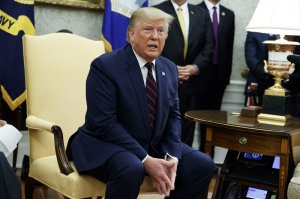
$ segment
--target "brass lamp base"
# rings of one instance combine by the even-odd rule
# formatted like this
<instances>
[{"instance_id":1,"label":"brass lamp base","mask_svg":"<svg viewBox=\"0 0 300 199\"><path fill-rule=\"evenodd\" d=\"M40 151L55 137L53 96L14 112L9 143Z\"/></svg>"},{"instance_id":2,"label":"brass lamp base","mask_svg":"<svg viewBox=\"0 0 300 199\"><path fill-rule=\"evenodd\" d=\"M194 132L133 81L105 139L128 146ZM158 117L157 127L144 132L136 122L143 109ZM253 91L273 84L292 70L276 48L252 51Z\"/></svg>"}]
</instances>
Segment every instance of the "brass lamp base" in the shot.
<instances>
[{"instance_id":1,"label":"brass lamp base","mask_svg":"<svg viewBox=\"0 0 300 199\"><path fill-rule=\"evenodd\" d=\"M265 95L276 96L286 96L290 93L289 92L287 89L283 88L282 89L274 87L274 86L271 87L265 90Z\"/></svg>"},{"instance_id":2,"label":"brass lamp base","mask_svg":"<svg viewBox=\"0 0 300 199\"><path fill-rule=\"evenodd\" d=\"M288 122L288 120L292 118L290 115L287 115L283 116L270 114L260 113L257 117L258 122L260 123L274 125L281 126L285 126Z\"/></svg>"}]
</instances>

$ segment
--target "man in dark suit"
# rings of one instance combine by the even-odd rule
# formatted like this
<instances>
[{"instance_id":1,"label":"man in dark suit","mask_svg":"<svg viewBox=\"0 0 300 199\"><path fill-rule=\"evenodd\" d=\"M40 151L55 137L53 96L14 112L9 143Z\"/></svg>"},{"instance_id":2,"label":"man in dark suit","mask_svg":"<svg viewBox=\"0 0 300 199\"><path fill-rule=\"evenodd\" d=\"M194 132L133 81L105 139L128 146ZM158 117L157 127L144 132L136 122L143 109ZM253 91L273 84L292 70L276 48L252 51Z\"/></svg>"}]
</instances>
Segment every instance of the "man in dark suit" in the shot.
<instances>
[{"instance_id":1,"label":"man in dark suit","mask_svg":"<svg viewBox=\"0 0 300 199\"><path fill-rule=\"evenodd\" d=\"M79 173L89 175L107 183L105 199L118 199L122 198L131 199L137 198L140 186L145 175L150 176L158 192L172 199L178 199L187 198L192 199L205 198L214 169L214 164L210 157L183 144L180 139L181 127L181 120L179 111L178 88L178 72L174 63L160 55L168 35L168 26L173 17L155 8L150 7L138 9L132 14L127 34L128 45L111 53L107 53L97 58L92 62L90 71L88 75L86 85L87 110L85 124L70 138L67 149L68 158L73 160Z\"/></svg>"},{"instance_id":2,"label":"man in dark suit","mask_svg":"<svg viewBox=\"0 0 300 199\"><path fill-rule=\"evenodd\" d=\"M294 117L300 117L300 55L290 55L289 57L288 55L288 60L295 64L295 70L293 73L286 76L284 81L283 82L283 86L289 90L292 97L291 104L291 110L290 114Z\"/></svg>"},{"instance_id":3,"label":"man in dark suit","mask_svg":"<svg viewBox=\"0 0 300 199\"><path fill-rule=\"evenodd\" d=\"M209 78L208 73L208 67L211 59L213 47L212 24L208 12L198 6L189 4L188 5L187 0L169 0L154 6L171 15L172 15L175 19L171 25L162 55L168 58L176 64L178 68L179 82L179 89L180 109L182 120L183 120L182 141L192 147L195 127L195 123L184 118L184 115L186 111L197 109L204 109L204 97L207 87ZM180 20L180 13L181 9L183 14L184 27L183 29Z\"/></svg>"},{"instance_id":4,"label":"man in dark suit","mask_svg":"<svg viewBox=\"0 0 300 199\"><path fill-rule=\"evenodd\" d=\"M263 42L267 40L272 40L276 39L276 36L271 36L265 33L251 32L247 32L245 44L245 58L248 69L249 67L249 72L247 78L245 89L245 107L248 103L248 96L249 94L256 98L255 105L262 106L264 90L273 84L272 76L265 73L264 68L264 60L268 60L268 53L267 46ZM256 85L256 89L249 89L249 86L254 83Z\"/></svg>"},{"instance_id":5,"label":"man in dark suit","mask_svg":"<svg viewBox=\"0 0 300 199\"><path fill-rule=\"evenodd\" d=\"M205 109L210 110L220 110L221 108L223 96L227 85L229 84L232 67L233 44L234 40L235 22L235 17L234 12L223 6L219 4L219 0L205 0L198 5L205 9L209 12L211 20L213 24L214 49L212 58L210 62L208 77L209 77L207 91L204 96L205 96ZM206 128L203 124L200 127L200 151L205 151L205 146Z\"/></svg>"},{"instance_id":6,"label":"man in dark suit","mask_svg":"<svg viewBox=\"0 0 300 199\"><path fill-rule=\"evenodd\" d=\"M199 6L206 9L210 14L213 24L214 6L216 10L216 17L217 21L215 22L218 26L214 33L214 49L213 56L211 60L210 73L210 77L208 93L207 109L216 110L220 110L223 96L226 87L230 82L230 77L232 69L233 48L235 28L235 16L233 11L219 4L219 0L204 0Z\"/></svg>"},{"instance_id":7,"label":"man in dark suit","mask_svg":"<svg viewBox=\"0 0 300 199\"><path fill-rule=\"evenodd\" d=\"M292 96L291 105L291 110L290 114L294 117L300 117L300 46L297 46L293 52L295 54L287 56L288 61L295 64L295 71L291 74L287 74L284 76L284 80L282 83L283 86L290 91L290 95ZM300 37L298 36L297 36L292 39L292 40L300 43Z\"/></svg>"}]
</instances>

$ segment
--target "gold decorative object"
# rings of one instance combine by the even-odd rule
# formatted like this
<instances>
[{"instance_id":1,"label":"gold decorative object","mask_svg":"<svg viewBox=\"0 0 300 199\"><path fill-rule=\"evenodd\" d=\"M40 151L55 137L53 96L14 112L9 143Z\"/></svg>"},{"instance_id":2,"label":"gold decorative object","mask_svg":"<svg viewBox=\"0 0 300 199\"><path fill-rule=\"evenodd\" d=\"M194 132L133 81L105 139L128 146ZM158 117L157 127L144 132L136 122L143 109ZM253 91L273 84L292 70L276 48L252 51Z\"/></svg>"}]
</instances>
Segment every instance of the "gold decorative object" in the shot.
<instances>
[{"instance_id":1,"label":"gold decorative object","mask_svg":"<svg viewBox=\"0 0 300 199\"><path fill-rule=\"evenodd\" d=\"M288 120L292 118L290 115L283 115L285 116L270 114L260 113L257 117L258 122L261 123L273 125L280 126L285 126L288 122Z\"/></svg>"},{"instance_id":2,"label":"gold decorative object","mask_svg":"<svg viewBox=\"0 0 300 199\"><path fill-rule=\"evenodd\" d=\"M294 42L285 40L283 35L279 40L272 41L268 41L262 42L267 45L268 49L268 61L264 60L265 66L265 70L274 77L274 85L265 90L264 96L263 107L263 111L257 116L257 120L261 123L284 126L291 117L288 113L289 113L289 94L288 90L282 87L281 84L283 78L286 74L290 74L294 71L295 67L294 63L290 63L287 59L288 55L292 54L296 46L300 45L298 42ZM279 109L278 113L274 114L274 109ZM282 114L277 114L280 112Z\"/></svg>"},{"instance_id":3,"label":"gold decorative object","mask_svg":"<svg viewBox=\"0 0 300 199\"><path fill-rule=\"evenodd\" d=\"M268 45L268 54L269 56L268 63L265 59L265 70L274 77L275 82L274 85L269 88L265 90L265 95L280 96L286 96L288 93L287 89L283 88L281 85L281 81L283 80L283 76L294 71L295 65L287 60L287 56L291 54L293 54L295 47L300 44L297 42L288 41L282 38L274 41L268 41L262 42Z\"/></svg>"},{"instance_id":4,"label":"gold decorative object","mask_svg":"<svg viewBox=\"0 0 300 199\"><path fill-rule=\"evenodd\" d=\"M62 6L69 7L86 9L99 10L104 9L104 0L35 0L35 3L38 4L46 4L58 6Z\"/></svg>"},{"instance_id":5,"label":"gold decorative object","mask_svg":"<svg viewBox=\"0 0 300 199\"><path fill-rule=\"evenodd\" d=\"M265 61L265 71L274 76L275 84L271 87L265 90L263 101L263 107L262 112L257 116L257 120L261 123L277 125L281 125L282 126L286 124L291 116L289 114L292 107L291 101L291 97L286 89L281 87L281 82L287 73L291 73L294 69L294 65L287 60L287 56L294 53L292 52L299 43L295 42L291 42L283 39L285 35L295 36L300 35L300 0L272 0L271 4L269 0L259 0L254 13L246 29L247 31L263 33L275 35L279 34L281 38L275 41L268 41L264 42L268 47L268 61Z\"/></svg>"}]
</instances>

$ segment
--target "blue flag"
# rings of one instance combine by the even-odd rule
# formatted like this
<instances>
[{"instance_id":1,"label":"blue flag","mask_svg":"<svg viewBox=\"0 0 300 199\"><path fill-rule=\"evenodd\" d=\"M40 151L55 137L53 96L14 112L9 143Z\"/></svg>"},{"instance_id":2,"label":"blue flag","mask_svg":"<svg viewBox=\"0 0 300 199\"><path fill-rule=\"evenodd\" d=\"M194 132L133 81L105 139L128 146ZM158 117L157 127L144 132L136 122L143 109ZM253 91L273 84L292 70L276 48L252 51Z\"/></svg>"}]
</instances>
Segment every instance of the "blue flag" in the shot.
<instances>
[{"instance_id":1,"label":"blue flag","mask_svg":"<svg viewBox=\"0 0 300 199\"><path fill-rule=\"evenodd\" d=\"M141 7L148 7L148 0L105 0L105 5L102 28L102 33L100 37L103 42L104 42L106 51L110 51L114 50L123 46L127 43L126 38L126 34L129 21L131 14L137 9Z\"/></svg>"},{"instance_id":2,"label":"blue flag","mask_svg":"<svg viewBox=\"0 0 300 199\"><path fill-rule=\"evenodd\" d=\"M34 20L34 0L0 0L0 81L2 97L9 106L11 110L14 110L25 101L25 83L24 68L23 59L22 36L25 34L35 35Z\"/></svg>"}]
</instances>

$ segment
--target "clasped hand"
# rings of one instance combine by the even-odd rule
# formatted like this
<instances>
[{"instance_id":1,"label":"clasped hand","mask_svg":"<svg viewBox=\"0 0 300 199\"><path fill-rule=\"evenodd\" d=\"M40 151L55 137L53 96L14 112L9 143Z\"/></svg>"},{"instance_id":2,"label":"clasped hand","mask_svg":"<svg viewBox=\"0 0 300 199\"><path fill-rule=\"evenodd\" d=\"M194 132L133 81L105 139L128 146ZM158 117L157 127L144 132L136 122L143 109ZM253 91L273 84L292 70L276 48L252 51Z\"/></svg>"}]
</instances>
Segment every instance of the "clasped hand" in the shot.
<instances>
[{"instance_id":1,"label":"clasped hand","mask_svg":"<svg viewBox=\"0 0 300 199\"><path fill-rule=\"evenodd\" d=\"M3 120L0 120L0 127L5 125L6 123L7 125L7 122Z\"/></svg>"},{"instance_id":2,"label":"clasped hand","mask_svg":"<svg viewBox=\"0 0 300 199\"><path fill-rule=\"evenodd\" d=\"M159 194L163 195L168 196L170 195L170 191L175 189L175 181L177 169L177 162L175 159L169 158L167 160L155 158L154 158L150 156L144 161L144 166L146 171L152 180L153 183Z\"/></svg>"},{"instance_id":3,"label":"clasped hand","mask_svg":"<svg viewBox=\"0 0 300 199\"><path fill-rule=\"evenodd\" d=\"M178 72L178 78L180 83L184 82L182 81L187 81L191 76L197 74L198 70L197 66L193 65L187 65L185 66L177 66Z\"/></svg>"}]
</instances>

